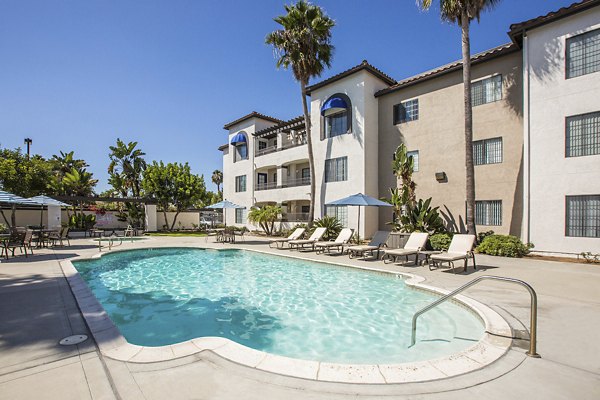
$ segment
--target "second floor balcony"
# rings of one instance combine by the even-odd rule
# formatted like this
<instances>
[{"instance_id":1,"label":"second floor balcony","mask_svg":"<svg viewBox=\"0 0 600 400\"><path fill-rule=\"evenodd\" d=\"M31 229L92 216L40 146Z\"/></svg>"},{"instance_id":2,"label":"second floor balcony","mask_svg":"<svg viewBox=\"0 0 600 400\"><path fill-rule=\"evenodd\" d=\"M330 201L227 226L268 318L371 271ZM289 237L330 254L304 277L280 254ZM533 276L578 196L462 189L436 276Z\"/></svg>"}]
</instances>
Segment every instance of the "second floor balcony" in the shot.
<instances>
[{"instance_id":1,"label":"second floor balcony","mask_svg":"<svg viewBox=\"0 0 600 400\"><path fill-rule=\"evenodd\" d=\"M292 179L288 179L284 181L281 185L277 185L277 182L267 182L257 183L255 187L256 191L276 189L286 188L290 187L305 186L310 185L310 180L309 176L304 178Z\"/></svg>"},{"instance_id":2,"label":"second floor balcony","mask_svg":"<svg viewBox=\"0 0 600 400\"><path fill-rule=\"evenodd\" d=\"M255 153L255 157L263 156L269 154L270 154L292 148L305 145L307 143L306 136L303 136L298 139L294 141L283 142L281 146L274 145L263 147L261 148L257 147Z\"/></svg>"}]
</instances>

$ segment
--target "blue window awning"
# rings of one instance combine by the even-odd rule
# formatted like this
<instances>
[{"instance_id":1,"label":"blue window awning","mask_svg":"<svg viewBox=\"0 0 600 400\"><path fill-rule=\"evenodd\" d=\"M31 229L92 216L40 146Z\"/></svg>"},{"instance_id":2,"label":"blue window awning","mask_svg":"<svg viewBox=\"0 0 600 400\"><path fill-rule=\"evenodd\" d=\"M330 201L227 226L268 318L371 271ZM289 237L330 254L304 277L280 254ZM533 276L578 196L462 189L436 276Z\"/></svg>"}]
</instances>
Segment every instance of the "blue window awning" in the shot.
<instances>
[{"instance_id":1,"label":"blue window awning","mask_svg":"<svg viewBox=\"0 0 600 400\"><path fill-rule=\"evenodd\" d=\"M246 143L247 141L245 134L239 133L233 137L230 143L232 144L230 145L235 145L239 143Z\"/></svg>"},{"instance_id":2,"label":"blue window awning","mask_svg":"<svg viewBox=\"0 0 600 400\"><path fill-rule=\"evenodd\" d=\"M348 106L345 100L339 97L332 97L325 102L321 108L321 115L324 116L330 115L339 112L347 110Z\"/></svg>"}]
</instances>

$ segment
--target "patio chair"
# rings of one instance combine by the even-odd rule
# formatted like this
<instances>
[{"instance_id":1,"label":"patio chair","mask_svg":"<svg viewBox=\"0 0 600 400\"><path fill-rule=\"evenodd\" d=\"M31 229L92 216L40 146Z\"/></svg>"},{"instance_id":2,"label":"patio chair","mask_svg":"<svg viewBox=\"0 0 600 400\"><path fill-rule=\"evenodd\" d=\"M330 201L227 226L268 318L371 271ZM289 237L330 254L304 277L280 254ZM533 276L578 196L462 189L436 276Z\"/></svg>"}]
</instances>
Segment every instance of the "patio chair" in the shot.
<instances>
[{"instance_id":1,"label":"patio chair","mask_svg":"<svg viewBox=\"0 0 600 400\"><path fill-rule=\"evenodd\" d=\"M281 238L271 239L270 244L269 242L269 247L272 247L273 244L275 244L277 248L283 248L285 244L290 242L291 241L295 240L299 240L305 232L305 228L297 228L286 238Z\"/></svg>"},{"instance_id":2,"label":"patio chair","mask_svg":"<svg viewBox=\"0 0 600 400\"><path fill-rule=\"evenodd\" d=\"M377 231L373 237L368 245L362 245L352 246L348 248L348 254L350 258L358 257L359 256L365 258L369 253L372 257L376 251L377 254L375 258L379 258L381 248L387 246L387 241L389 237L390 233L389 231Z\"/></svg>"},{"instance_id":3,"label":"patio chair","mask_svg":"<svg viewBox=\"0 0 600 400\"><path fill-rule=\"evenodd\" d=\"M415 265L417 264L419 256L420 251L425 248L428 238L428 233L416 232L412 232L410 235L408 240L403 248L399 249L394 249L384 250L382 258L385 264L387 259L390 262L397 262L398 257L404 257L408 263L408 256L415 255Z\"/></svg>"},{"instance_id":4,"label":"patio chair","mask_svg":"<svg viewBox=\"0 0 600 400\"><path fill-rule=\"evenodd\" d=\"M27 258L27 247L25 241L29 231L29 240L30 242L33 235L33 232L29 230L25 231L21 231L13 230L9 239L5 242L1 252L0 253L0 258L3 252L7 260L9 256L8 254L9 250L14 258L15 255L15 251L18 247Z\"/></svg>"},{"instance_id":5,"label":"patio chair","mask_svg":"<svg viewBox=\"0 0 600 400\"><path fill-rule=\"evenodd\" d=\"M315 243L316 252L319 253L319 252L326 253L324 252L331 253L332 249L336 248L340 253L344 253L344 245L348 243L351 239L353 234L353 230L348 228L343 228L340 232L336 239L331 241L322 241Z\"/></svg>"},{"instance_id":6,"label":"patio chair","mask_svg":"<svg viewBox=\"0 0 600 400\"><path fill-rule=\"evenodd\" d=\"M314 245L322 238L326 231L326 228L322 227L318 227L320 228L316 228L312 235L308 239L302 240L293 240L288 242L290 250L294 249L294 246L298 251L306 246L310 246L313 251L315 249Z\"/></svg>"},{"instance_id":7,"label":"patio chair","mask_svg":"<svg viewBox=\"0 0 600 400\"><path fill-rule=\"evenodd\" d=\"M468 258L473 258L473 263L474 269L476 269L475 254L474 256L473 248L475 240L475 235L465 234L455 234L453 237L447 252L431 255L429 269L441 267L443 263L448 263L448 267L452 269L453 273L456 273L454 267L454 261L464 260L464 271L467 271Z\"/></svg>"},{"instance_id":8,"label":"patio chair","mask_svg":"<svg viewBox=\"0 0 600 400\"><path fill-rule=\"evenodd\" d=\"M59 246L64 246L64 241L65 239L70 247L69 227L64 227L62 228L61 228L60 232L54 232L49 234L48 238L51 242L51 246L55 246L57 241L59 244Z\"/></svg>"}]
</instances>

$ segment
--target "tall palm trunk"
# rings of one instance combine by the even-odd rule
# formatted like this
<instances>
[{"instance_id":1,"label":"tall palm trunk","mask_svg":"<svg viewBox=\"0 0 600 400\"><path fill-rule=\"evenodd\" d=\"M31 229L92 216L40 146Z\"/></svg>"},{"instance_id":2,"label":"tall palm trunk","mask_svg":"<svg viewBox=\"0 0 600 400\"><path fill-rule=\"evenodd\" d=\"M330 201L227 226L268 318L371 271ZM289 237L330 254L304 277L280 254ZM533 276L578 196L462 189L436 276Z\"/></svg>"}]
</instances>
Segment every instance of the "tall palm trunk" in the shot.
<instances>
[{"instance_id":1,"label":"tall palm trunk","mask_svg":"<svg viewBox=\"0 0 600 400\"><path fill-rule=\"evenodd\" d=\"M302 101L304 116L305 126L307 141L309 163L310 175L310 203L308 219L308 223L309 227L312 226L314 218L314 210L316 191L316 187L315 170L311 131L311 124L306 97L306 88L307 82L303 80L300 82L301 86Z\"/></svg>"},{"instance_id":2,"label":"tall palm trunk","mask_svg":"<svg viewBox=\"0 0 600 400\"><path fill-rule=\"evenodd\" d=\"M466 198L467 212L466 219L468 232L471 234L476 234L475 221L475 176L473 158L473 130L471 90L471 70L469 29L470 21L466 10L464 7L461 14L462 42L463 74L464 98L465 124L465 155L466 177Z\"/></svg>"}]
</instances>

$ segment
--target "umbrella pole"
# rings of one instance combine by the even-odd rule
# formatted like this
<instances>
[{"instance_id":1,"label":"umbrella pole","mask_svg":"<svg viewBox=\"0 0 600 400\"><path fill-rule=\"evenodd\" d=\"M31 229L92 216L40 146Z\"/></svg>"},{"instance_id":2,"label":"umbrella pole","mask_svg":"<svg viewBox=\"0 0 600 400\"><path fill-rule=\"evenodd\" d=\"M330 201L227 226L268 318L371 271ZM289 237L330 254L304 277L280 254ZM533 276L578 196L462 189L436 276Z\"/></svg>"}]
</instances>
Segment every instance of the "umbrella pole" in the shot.
<instances>
[{"instance_id":1,"label":"umbrella pole","mask_svg":"<svg viewBox=\"0 0 600 400\"><path fill-rule=\"evenodd\" d=\"M44 207L42 204L41 208L40 219L40 229L43 229L43 211Z\"/></svg>"},{"instance_id":2,"label":"umbrella pole","mask_svg":"<svg viewBox=\"0 0 600 400\"><path fill-rule=\"evenodd\" d=\"M358 223L357 240L359 246L360 244L360 214L361 206L358 206Z\"/></svg>"}]
</instances>

